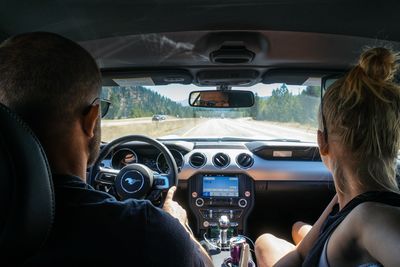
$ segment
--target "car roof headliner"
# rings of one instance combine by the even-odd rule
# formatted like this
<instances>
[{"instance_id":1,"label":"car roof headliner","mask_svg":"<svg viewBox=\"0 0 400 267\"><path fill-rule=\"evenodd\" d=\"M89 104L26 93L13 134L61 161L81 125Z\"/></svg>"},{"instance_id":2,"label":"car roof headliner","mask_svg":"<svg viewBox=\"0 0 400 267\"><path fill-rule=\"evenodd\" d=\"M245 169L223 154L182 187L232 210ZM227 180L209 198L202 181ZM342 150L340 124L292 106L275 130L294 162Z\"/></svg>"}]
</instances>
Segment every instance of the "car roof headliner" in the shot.
<instances>
[{"instance_id":1,"label":"car roof headliner","mask_svg":"<svg viewBox=\"0 0 400 267\"><path fill-rule=\"evenodd\" d=\"M161 67L180 67L190 69L192 73L199 67L219 67L204 58L209 51L196 51L196 41L211 31L256 31L261 33L269 42L267 58L256 61L248 66L267 68L273 67L330 68L345 68L352 63L364 45L378 44L377 40L392 40L392 46L397 47L400 40L400 28L398 22L399 1L380 1L378 6L375 1L311 0L143 0L132 1L128 0L62 0L58 1L48 0L35 1L9 0L0 2L0 40L19 33L34 31L45 31L54 32L77 41L92 53L102 69ZM178 50L176 44L192 44L192 51L188 52L183 45ZM168 46L160 47L161 40L167 41ZM170 40L174 46L172 52L167 49L172 47Z\"/></svg>"},{"instance_id":2,"label":"car roof headliner","mask_svg":"<svg viewBox=\"0 0 400 267\"><path fill-rule=\"evenodd\" d=\"M338 34L400 41L400 27L398 27L398 11L400 7L400 1L360 1L338 0L190 0L64 0L57 1L49 0L34 0L30 1L18 0L8 0L0 2L0 33L3 38L22 32L33 31L46 31L57 32L76 41L145 33L214 30L263 30L309 32Z\"/></svg>"},{"instance_id":3,"label":"car roof headliner","mask_svg":"<svg viewBox=\"0 0 400 267\"><path fill-rule=\"evenodd\" d=\"M195 32L183 32L147 34L113 37L80 42L81 45L91 52L102 69L127 68L142 68L156 66L160 68L178 67L197 68L236 68L270 68L274 68L345 69L356 60L359 55L366 46L390 46L394 48L400 48L399 43L366 38L338 35L292 32L266 31L230 31L219 32L197 31ZM264 50L251 43L246 45L254 45L253 51L257 51L253 61L247 64L219 64L210 61L210 53L218 49L221 44L213 41L213 35L227 36L228 40L245 39L245 34L255 34L258 42L265 41Z\"/></svg>"}]
</instances>

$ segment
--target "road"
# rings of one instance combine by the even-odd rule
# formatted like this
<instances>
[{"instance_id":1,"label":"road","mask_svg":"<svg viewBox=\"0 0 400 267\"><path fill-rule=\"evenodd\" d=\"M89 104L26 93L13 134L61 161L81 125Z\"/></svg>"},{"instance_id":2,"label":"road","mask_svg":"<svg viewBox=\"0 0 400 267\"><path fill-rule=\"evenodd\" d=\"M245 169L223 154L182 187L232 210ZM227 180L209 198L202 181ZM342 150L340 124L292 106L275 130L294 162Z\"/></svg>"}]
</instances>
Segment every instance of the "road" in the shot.
<instances>
[{"instance_id":1,"label":"road","mask_svg":"<svg viewBox=\"0 0 400 267\"><path fill-rule=\"evenodd\" d=\"M310 128L286 125L270 122L256 121L249 119L209 119L200 123L192 128L183 132L179 132L175 133L184 137L194 137L198 136L202 137L206 136L215 137L227 136L242 137L261 137L267 139L297 139L303 141L316 142L316 131L314 128Z\"/></svg>"},{"instance_id":2,"label":"road","mask_svg":"<svg viewBox=\"0 0 400 267\"><path fill-rule=\"evenodd\" d=\"M233 137L249 137L265 139L293 139L312 142L316 142L316 129L292 124L260 121L255 121L250 118L231 119L181 118L168 117L165 121L155 122L148 118L125 119L119 120L102 120L102 137L103 141L109 141L124 135L135 134L141 134L153 137L173 136L192 137L222 137L226 136Z\"/></svg>"}]
</instances>

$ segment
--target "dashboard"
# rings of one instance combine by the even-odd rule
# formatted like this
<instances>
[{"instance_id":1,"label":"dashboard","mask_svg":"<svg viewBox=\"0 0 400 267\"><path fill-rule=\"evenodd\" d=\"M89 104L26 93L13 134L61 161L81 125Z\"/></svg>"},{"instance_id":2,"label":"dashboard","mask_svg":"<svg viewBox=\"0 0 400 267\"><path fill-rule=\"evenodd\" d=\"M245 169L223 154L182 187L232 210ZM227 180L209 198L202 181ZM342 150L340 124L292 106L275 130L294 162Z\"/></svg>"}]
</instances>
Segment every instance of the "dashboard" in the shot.
<instances>
[{"instance_id":1,"label":"dashboard","mask_svg":"<svg viewBox=\"0 0 400 267\"><path fill-rule=\"evenodd\" d=\"M184 184L187 201L182 201L194 219L192 227L196 235L200 237L206 234L211 237L215 235L218 228L218 218L225 214L230 220L230 234L233 235L246 233L249 216L254 208L256 195L265 192L268 183L272 181L283 182L332 183L332 176L322 163L317 146L313 143L289 142L265 142L261 141L243 142L182 141L164 140L163 144L170 150L177 163L179 171L178 175L180 186ZM153 146L139 142L130 142L115 148L101 163L101 167L106 168L120 169L127 165L134 163L140 163L145 165L155 172L162 173L169 172L164 156Z\"/></svg>"},{"instance_id":2,"label":"dashboard","mask_svg":"<svg viewBox=\"0 0 400 267\"><path fill-rule=\"evenodd\" d=\"M323 164L320 157L317 145L313 143L290 142L205 142L165 141L164 143L171 152L178 166L179 172L179 180L188 180L195 175L202 172L219 173L241 173L249 176L256 181L271 180L302 181L329 181L332 179L330 173ZM107 168L113 168L118 170L129 164L136 163L140 163L145 165L155 172L164 173L169 170L164 157L157 149L147 144L139 142L131 142L120 146L115 149L102 161L101 166Z\"/></svg>"}]
</instances>

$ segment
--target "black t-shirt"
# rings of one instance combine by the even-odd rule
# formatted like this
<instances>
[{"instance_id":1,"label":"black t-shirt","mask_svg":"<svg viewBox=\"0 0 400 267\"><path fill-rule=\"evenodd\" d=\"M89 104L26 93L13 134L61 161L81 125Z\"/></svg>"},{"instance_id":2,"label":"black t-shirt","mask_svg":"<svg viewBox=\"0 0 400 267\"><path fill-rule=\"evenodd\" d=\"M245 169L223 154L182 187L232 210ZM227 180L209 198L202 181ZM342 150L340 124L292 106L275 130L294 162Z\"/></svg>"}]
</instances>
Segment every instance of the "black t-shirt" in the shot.
<instances>
[{"instance_id":1,"label":"black t-shirt","mask_svg":"<svg viewBox=\"0 0 400 267\"><path fill-rule=\"evenodd\" d=\"M29 265L36 266L125 266L204 266L198 249L187 232L177 220L162 210L153 206L149 201L136 200L118 201L112 196L106 193L95 190L90 186L77 177L64 175L53 177L55 190L56 210L55 222L47 244L37 256L31 260Z\"/></svg>"}]
</instances>

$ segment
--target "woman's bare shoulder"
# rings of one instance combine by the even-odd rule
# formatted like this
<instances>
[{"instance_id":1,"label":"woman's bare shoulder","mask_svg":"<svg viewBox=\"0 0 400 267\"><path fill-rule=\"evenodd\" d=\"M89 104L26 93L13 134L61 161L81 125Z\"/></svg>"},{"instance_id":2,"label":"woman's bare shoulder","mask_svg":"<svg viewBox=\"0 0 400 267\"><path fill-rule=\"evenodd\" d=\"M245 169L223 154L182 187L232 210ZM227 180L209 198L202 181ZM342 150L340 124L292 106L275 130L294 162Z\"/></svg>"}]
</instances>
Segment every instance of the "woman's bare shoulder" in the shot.
<instances>
[{"instance_id":1,"label":"woman's bare shoulder","mask_svg":"<svg viewBox=\"0 0 400 267\"><path fill-rule=\"evenodd\" d=\"M366 202L359 205L349 214L348 229L353 232L356 238L363 243L373 241L384 240L390 239L400 245L400 207L393 206L381 203L373 202Z\"/></svg>"},{"instance_id":2,"label":"woman's bare shoulder","mask_svg":"<svg viewBox=\"0 0 400 267\"><path fill-rule=\"evenodd\" d=\"M364 202L357 206L349 215L357 219L372 221L383 219L387 219L400 220L400 207L390 205L382 203L374 202Z\"/></svg>"},{"instance_id":3,"label":"woman's bare shoulder","mask_svg":"<svg viewBox=\"0 0 400 267\"><path fill-rule=\"evenodd\" d=\"M400 234L400 207L392 206L386 204L374 202L364 202L353 209L338 228L340 235L347 239L357 240L368 232L368 235L372 231L376 233L380 232L385 233L390 233L398 235Z\"/></svg>"}]
</instances>

